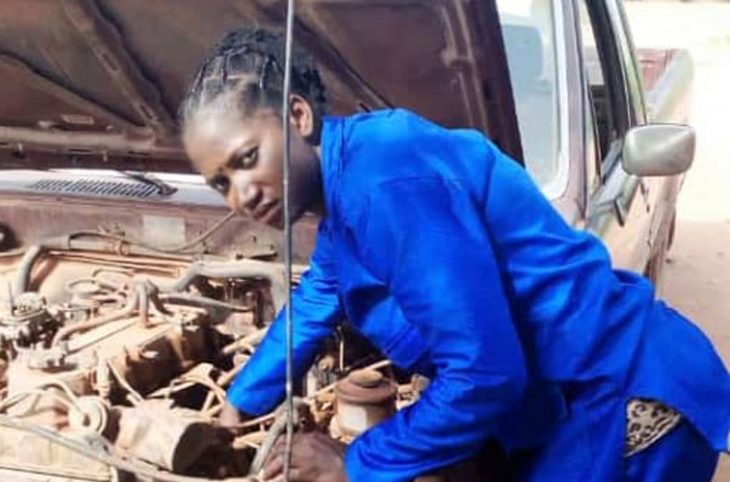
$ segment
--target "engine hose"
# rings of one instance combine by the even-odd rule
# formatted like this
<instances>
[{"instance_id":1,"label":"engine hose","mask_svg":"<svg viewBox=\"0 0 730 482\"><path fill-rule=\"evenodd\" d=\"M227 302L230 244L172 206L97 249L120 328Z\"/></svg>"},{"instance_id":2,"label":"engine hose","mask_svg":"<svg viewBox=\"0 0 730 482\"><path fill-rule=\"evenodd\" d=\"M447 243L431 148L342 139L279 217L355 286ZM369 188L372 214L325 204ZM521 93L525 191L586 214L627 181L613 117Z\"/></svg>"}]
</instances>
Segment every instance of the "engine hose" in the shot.
<instances>
[{"instance_id":1,"label":"engine hose","mask_svg":"<svg viewBox=\"0 0 730 482\"><path fill-rule=\"evenodd\" d=\"M52 346L57 346L59 343L72 334L82 331L86 331L120 319L128 317L132 315L138 306L138 292L133 291L132 296L124 307L111 313L59 329L53 338L52 342Z\"/></svg>"},{"instance_id":2,"label":"engine hose","mask_svg":"<svg viewBox=\"0 0 730 482\"><path fill-rule=\"evenodd\" d=\"M39 243L29 247L25 252L16 270L15 282L13 292L15 296L19 295L27 291L33 267L40 256L48 250L59 250L63 251L76 250L84 250L102 252L110 252L111 250L109 243L80 240L74 238L87 234L99 234L97 233L82 233L73 234L68 236L62 236L54 238L49 238ZM181 256L174 256L171 254L153 251L135 245L131 245L126 253L132 255L162 257L181 260Z\"/></svg>"},{"instance_id":3,"label":"engine hose","mask_svg":"<svg viewBox=\"0 0 730 482\"><path fill-rule=\"evenodd\" d=\"M15 283L13 292L16 297L27 291L30 280L31 271L36 261L45 250L43 246L39 245L35 245L28 248L23 256L17 269Z\"/></svg>"},{"instance_id":4,"label":"engine hose","mask_svg":"<svg viewBox=\"0 0 730 482\"><path fill-rule=\"evenodd\" d=\"M195 279L202 277L213 278L260 278L269 281L274 305L277 311L281 310L285 303L287 296L283 267L270 263L253 260L241 260L239 261L215 262L198 261L191 264L185 273L164 291L169 292L181 292L191 285Z\"/></svg>"},{"instance_id":5,"label":"engine hose","mask_svg":"<svg viewBox=\"0 0 730 482\"><path fill-rule=\"evenodd\" d=\"M247 312L252 311L250 307L233 304L211 298L184 293L173 293L169 294L161 294L159 297L161 301L172 303L181 303L204 307L225 309L226 310L240 312Z\"/></svg>"},{"instance_id":6,"label":"engine hose","mask_svg":"<svg viewBox=\"0 0 730 482\"><path fill-rule=\"evenodd\" d=\"M130 473L144 480L152 482L260 482L256 477L244 477L221 479L213 479L178 475L152 468L146 465L112 454L97 450L83 443L61 435L43 426L12 417L0 414L0 425L33 434L94 460L108 465L124 472Z\"/></svg>"}]
</instances>

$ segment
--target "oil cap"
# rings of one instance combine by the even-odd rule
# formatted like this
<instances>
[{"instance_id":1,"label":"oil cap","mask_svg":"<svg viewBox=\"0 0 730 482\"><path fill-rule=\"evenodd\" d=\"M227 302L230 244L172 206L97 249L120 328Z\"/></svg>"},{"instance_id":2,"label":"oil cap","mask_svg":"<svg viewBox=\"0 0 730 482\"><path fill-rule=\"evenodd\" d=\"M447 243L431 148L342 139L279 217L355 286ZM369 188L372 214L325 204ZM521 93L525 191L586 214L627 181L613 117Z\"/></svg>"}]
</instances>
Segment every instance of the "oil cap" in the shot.
<instances>
[{"instance_id":1,"label":"oil cap","mask_svg":"<svg viewBox=\"0 0 730 482\"><path fill-rule=\"evenodd\" d=\"M343 380L338 383L335 390L337 398L351 404L360 404L375 405L384 403L395 399L397 392L397 387L395 383L390 380L385 378L382 373L375 370L365 369L353 371Z\"/></svg>"}]
</instances>

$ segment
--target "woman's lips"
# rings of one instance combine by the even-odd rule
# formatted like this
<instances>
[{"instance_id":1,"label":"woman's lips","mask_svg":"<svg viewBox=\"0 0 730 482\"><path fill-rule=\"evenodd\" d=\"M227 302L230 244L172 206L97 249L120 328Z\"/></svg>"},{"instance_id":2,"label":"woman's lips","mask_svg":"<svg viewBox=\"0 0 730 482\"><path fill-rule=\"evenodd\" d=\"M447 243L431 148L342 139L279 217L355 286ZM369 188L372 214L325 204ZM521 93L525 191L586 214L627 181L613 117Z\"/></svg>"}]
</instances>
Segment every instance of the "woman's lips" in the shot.
<instances>
[{"instance_id":1,"label":"woman's lips","mask_svg":"<svg viewBox=\"0 0 730 482\"><path fill-rule=\"evenodd\" d=\"M279 202L273 199L268 199L270 200L265 200L253 206L254 207L248 211L253 218L258 219L263 216Z\"/></svg>"},{"instance_id":2,"label":"woman's lips","mask_svg":"<svg viewBox=\"0 0 730 482\"><path fill-rule=\"evenodd\" d=\"M283 215L283 210L279 202L275 207L270 209L264 216L258 220L268 225L280 228L283 226L283 220L282 213Z\"/></svg>"},{"instance_id":3,"label":"woman's lips","mask_svg":"<svg viewBox=\"0 0 730 482\"><path fill-rule=\"evenodd\" d=\"M258 221L267 222L267 219L271 218L276 212L280 210L281 204L280 200L273 200L262 203L255 208L252 213L252 217Z\"/></svg>"}]
</instances>

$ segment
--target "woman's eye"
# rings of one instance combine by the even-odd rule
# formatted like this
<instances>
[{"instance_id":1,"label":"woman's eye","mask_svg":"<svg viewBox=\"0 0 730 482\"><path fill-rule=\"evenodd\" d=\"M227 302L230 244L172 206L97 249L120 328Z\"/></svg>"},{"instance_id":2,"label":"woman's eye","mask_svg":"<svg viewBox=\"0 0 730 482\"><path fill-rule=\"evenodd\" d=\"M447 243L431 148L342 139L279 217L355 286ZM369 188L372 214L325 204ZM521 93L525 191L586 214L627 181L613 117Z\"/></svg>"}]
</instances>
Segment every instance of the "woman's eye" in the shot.
<instances>
[{"instance_id":1,"label":"woman's eye","mask_svg":"<svg viewBox=\"0 0 730 482\"><path fill-rule=\"evenodd\" d=\"M239 159L237 168L242 169L250 169L254 167L258 159L258 147L255 147L243 153Z\"/></svg>"},{"instance_id":2,"label":"woman's eye","mask_svg":"<svg viewBox=\"0 0 730 482\"><path fill-rule=\"evenodd\" d=\"M213 177L209 183L213 188L222 194L226 195L230 187L230 181L228 177L224 175L218 175Z\"/></svg>"}]
</instances>

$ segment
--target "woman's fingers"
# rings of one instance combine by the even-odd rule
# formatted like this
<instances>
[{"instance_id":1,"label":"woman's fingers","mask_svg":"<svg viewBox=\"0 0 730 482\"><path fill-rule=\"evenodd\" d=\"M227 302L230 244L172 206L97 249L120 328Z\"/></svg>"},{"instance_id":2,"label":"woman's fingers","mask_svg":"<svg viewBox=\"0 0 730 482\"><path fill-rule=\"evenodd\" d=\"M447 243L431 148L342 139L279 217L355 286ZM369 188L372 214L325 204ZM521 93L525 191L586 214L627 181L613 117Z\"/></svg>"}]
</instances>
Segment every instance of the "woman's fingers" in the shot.
<instances>
[{"instance_id":1,"label":"woman's fingers","mask_svg":"<svg viewBox=\"0 0 730 482\"><path fill-rule=\"evenodd\" d=\"M265 482L285 482L284 471L284 456L282 454L276 456L263 470L260 477ZM306 481L303 475L303 471L301 468L294 466L294 458L292 458L292 465L289 472L289 482L312 482L310 481Z\"/></svg>"},{"instance_id":2,"label":"woman's fingers","mask_svg":"<svg viewBox=\"0 0 730 482\"><path fill-rule=\"evenodd\" d=\"M308 434L296 434L293 440L289 480L293 482L299 481L306 482L311 482L319 480L345 480L343 464L343 452L341 444L322 434L312 433ZM274 445L260 475L261 479L267 482L277 482L283 479L286 445L285 437L281 437Z\"/></svg>"},{"instance_id":3,"label":"woman's fingers","mask_svg":"<svg viewBox=\"0 0 730 482\"><path fill-rule=\"evenodd\" d=\"M264 462L262 476L264 480L268 480L279 475L283 472L284 464L284 455L286 448L286 435L280 435L272 447L267 458ZM297 438L296 433L292 447L292 455L291 453L292 466L296 461L297 446L296 444Z\"/></svg>"},{"instance_id":4,"label":"woman's fingers","mask_svg":"<svg viewBox=\"0 0 730 482\"><path fill-rule=\"evenodd\" d=\"M271 460L275 457L279 455L284 451L285 445L285 436L279 436L274 443L271 448L268 455L264 461L264 467L269 464Z\"/></svg>"},{"instance_id":5,"label":"woman's fingers","mask_svg":"<svg viewBox=\"0 0 730 482\"><path fill-rule=\"evenodd\" d=\"M282 453L274 454L272 453L273 457L270 457L268 461L265 464L261 476L264 480L268 480L280 475L283 473L284 465L284 457Z\"/></svg>"},{"instance_id":6,"label":"woman's fingers","mask_svg":"<svg viewBox=\"0 0 730 482\"><path fill-rule=\"evenodd\" d=\"M238 409L227 401L223 404L223 408L219 417L219 424L223 427L229 428L234 427L240 423L242 417Z\"/></svg>"}]
</instances>

